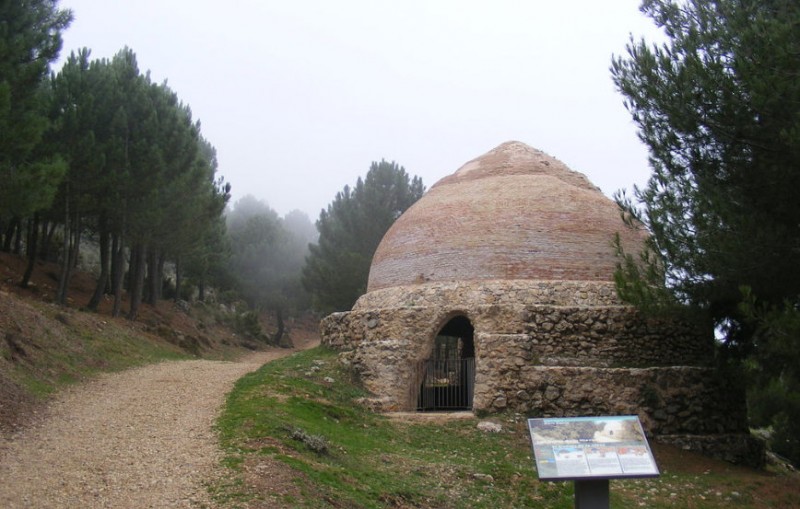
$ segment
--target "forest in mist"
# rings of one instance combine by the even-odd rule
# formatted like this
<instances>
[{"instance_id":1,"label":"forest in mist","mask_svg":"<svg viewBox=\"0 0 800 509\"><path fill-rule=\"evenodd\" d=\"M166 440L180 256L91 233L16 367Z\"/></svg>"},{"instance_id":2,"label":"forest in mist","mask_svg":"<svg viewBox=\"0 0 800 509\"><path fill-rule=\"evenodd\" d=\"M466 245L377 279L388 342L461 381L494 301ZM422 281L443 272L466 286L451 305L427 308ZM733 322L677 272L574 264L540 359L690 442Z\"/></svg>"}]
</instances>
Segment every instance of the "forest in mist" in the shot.
<instances>
[{"instance_id":1,"label":"forest in mist","mask_svg":"<svg viewBox=\"0 0 800 509\"><path fill-rule=\"evenodd\" d=\"M280 342L284 315L314 310L329 311L349 308L365 286L372 253L391 222L421 195L425 186L394 162L374 162L356 183L342 182L343 187L316 221L297 209L281 217L266 203L248 195L230 204L232 185L220 176L214 143L203 136L200 122L167 82L156 83L141 69L133 48L122 48L111 59L93 59L88 47L69 55L59 69L51 69L61 49L61 35L73 20L71 11L58 9L54 1L5 5L4 19L14 37L0 39L0 180L0 250L28 258L28 270L18 283L26 288L37 261L57 262L60 266L58 288L52 300L63 304L68 300L69 281L75 269L90 268L96 275L96 290L84 308L95 311L104 295L114 299L112 314L135 319L142 304L155 305L160 299L214 299L233 304L254 316L265 311L274 313L280 331L269 339ZM85 259L98 260L94 267L85 267Z\"/></svg>"}]
</instances>

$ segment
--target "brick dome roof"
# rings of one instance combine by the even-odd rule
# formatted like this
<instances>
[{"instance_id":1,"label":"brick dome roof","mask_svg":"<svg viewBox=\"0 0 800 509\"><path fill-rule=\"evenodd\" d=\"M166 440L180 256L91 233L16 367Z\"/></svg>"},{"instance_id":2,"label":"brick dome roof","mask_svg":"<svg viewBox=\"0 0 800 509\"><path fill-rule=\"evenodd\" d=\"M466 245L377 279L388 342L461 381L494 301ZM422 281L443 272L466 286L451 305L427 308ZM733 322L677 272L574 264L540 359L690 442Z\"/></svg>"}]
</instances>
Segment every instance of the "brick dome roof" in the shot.
<instances>
[{"instance_id":1,"label":"brick dome roof","mask_svg":"<svg viewBox=\"0 0 800 509\"><path fill-rule=\"evenodd\" d=\"M583 175L570 169L555 158L520 142L507 142L464 165L453 174L442 179L399 218L384 236L373 258L368 284L368 292L385 288L430 282L504 280L547 280L612 281L616 260L611 242L618 231L626 248L631 252L638 251L645 237L644 231L632 231L623 224L617 205L607 197Z\"/></svg>"}]
</instances>

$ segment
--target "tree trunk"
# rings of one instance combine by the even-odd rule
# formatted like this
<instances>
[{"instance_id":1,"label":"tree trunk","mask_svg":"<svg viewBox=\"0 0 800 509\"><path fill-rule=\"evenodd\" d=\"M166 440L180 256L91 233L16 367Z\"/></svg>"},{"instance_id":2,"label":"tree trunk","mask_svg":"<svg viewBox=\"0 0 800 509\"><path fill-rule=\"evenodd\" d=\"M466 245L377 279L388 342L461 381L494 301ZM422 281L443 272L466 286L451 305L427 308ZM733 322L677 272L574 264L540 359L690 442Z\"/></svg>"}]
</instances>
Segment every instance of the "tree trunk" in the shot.
<instances>
[{"instance_id":1,"label":"tree trunk","mask_svg":"<svg viewBox=\"0 0 800 509\"><path fill-rule=\"evenodd\" d=\"M15 225L13 241L12 253L19 255L22 250L22 224L21 219L17 217L14 221Z\"/></svg>"},{"instance_id":2,"label":"tree trunk","mask_svg":"<svg viewBox=\"0 0 800 509\"><path fill-rule=\"evenodd\" d=\"M129 312L127 316L128 320L135 320L138 315L138 310L142 301L146 259L146 250L144 245L140 243L135 246L132 250L131 259L130 276L130 282L129 295L130 303Z\"/></svg>"},{"instance_id":3,"label":"tree trunk","mask_svg":"<svg viewBox=\"0 0 800 509\"><path fill-rule=\"evenodd\" d=\"M286 348L292 348L293 346L292 342L289 336L285 334L285 323L283 317L283 311L282 306L276 306L274 310L277 324L277 330L273 338L273 344Z\"/></svg>"},{"instance_id":4,"label":"tree trunk","mask_svg":"<svg viewBox=\"0 0 800 509\"><path fill-rule=\"evenodd\" d=\"M124 244L122 236L114 233L112 243L112 290L114 297L112 316L117 317L121 315L122 299L122 292L123 280L125 272L125 267Z\"/></svg>"},{"instance_id":5,"label":"tree trunk","mask_svg":"<svg viewBox=\"0 0 800 509\"><path fill-rule=\"evenodd\" d=\"M65 305L67 301L68 284L72 262L70 258L72 251L70 245L70 240L71 234L70 230L69 183L67 183L64 204L64 219L61 270L56 298L56 304Z\"/></svg>"},{"instance_id":6,"label":"tree trunk","mask_svg":"<svg viewBox=\"0 0 800 509\"><path fill-rule=\"evenodd\" d=\"M82 223L81 218L76 211L73 221L70 259L72 264L71 269L76 269L79 260L79 256L81 239Z\"/></svg>"},{"instance_id":7,"label":"tree trunk","mask_svg":"<svg viewBox=\"0 0 800 509\"><path fill-rule=\"evenodd\" d=\"M11 246L11 241L13 234L13 218L7 224L3 233L3 237L2 250L5 252L10 252Z\"/></svg>"},{"instance_id":8,"label":"tree trunk","mask_svg":"<svg viewBox=\"0 0 800 509\"><path fill-rule=\"evenodd\" d=\"M166 261L166 255L162 252L158 254L157 263L157 270L156 274L157 276L156 301L163 299L164 281L164 269Z\"/></svg>"},{"instance_id":9,"label":"tree trunk","mask_svg":"<svg viewBox=\"0 0 800 509\"><path fill-rule=\"evenodd\" d=\"M57 302L62 305L66 305L70 279L73 271L77 266L79 255L82 223L77 208L70 214L70 193L69 184L67 184L65 202L65 217L64 234L63 255L64 257L57 299Z\"/></svg>"},{"instance_id":10,"label":"tree trunk","mask_svg":"<svg viewBox=\"0 0 800 509\"><path fill-rule=\"evenodd\" d=\"M176 302L181 298L181 285L182 281L181 266L181 259L179 255L175 262L175 295L173 301Z\"/></svg>"},{"instance_id":11,"label":"tree trunk","mask_svg":"<svg viewBox=\"0 0 800 509\"><path fill-rule=\"evenodd\" d=\"M39 229L39 212L35 213L33 218L29 225L27 250L28 262L26 270L20 283L21 288L27 288L34 269L37 256Z\"/></svg>"},{"instance_id":12,"label":"tree trunk","mask_svg":"<svg viewBox=\"0 0 800 509\"><path fill-rule=\"evenodd\" d=\"M45 224L46 226L50 225L44 238L43 246L41 256L42 261L50 261L50 251L52 247L52 243L54 235L57 225L57 221L46 221Z\"/></svg>"},{"instance_id":13,"label":"tree trunk","mask_svg":"<svg viewBox=\"0 0 800 509\"><path fill-rule=\"evenodd\" d=\"M136 265L136 246L132 245L128 251L128 264L127 271L125 277L123 281L123 288L128 296L129 298L131 292L134 285L132 279L134 276L134 268Z\"/></svg>"},{"instance_id":14,"label":"tree trunk","mask_svg":"<svg viewBox=\"0 0 800 509\"><path fill-rule=\"evenodd\" d=\"M3 251L7 252L11 252L14 240L20 223L20 219L15 216L9 222L4 235Z\"/></svg>"},{"instance_id":15,"label":"tree trunk","mask_svg":"<svg viewBox=\"0 0 800 509\"><path fill-rule=\"evenodd\" d=\"M87 308L92 311L96 311L104 294L105 294L108 286L109 272L109 261L110 255L109 250L110 238L110 234L107 228L105 217L101 215L99 228L100 230L99 245L101 269L100 274L97 280L94 293L87 305Z\"/></svg>"},{"instance_id":16,"label":"tree trunk","mask_svg":"<svg viewBox=\"0 0 800 509\"><path fill-rule=\"evenodd\" d=\"M146 283L145 302L152 306L156 306L159 296L159 287L158 287L160 278L158 272L158 253L156 249L152 248L147 251L146 256L147 276Z\"/></svg>"}]
</instances>

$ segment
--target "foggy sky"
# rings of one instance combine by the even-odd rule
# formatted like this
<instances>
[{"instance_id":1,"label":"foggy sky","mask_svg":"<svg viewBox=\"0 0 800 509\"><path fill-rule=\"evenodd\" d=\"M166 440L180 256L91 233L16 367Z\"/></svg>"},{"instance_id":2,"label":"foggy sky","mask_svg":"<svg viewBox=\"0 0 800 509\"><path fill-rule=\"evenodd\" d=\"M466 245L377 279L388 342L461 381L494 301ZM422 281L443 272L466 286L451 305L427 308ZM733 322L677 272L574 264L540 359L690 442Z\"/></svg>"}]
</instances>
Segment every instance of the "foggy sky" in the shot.
<instances>
[{"instance_id":1,"label":"foggy sky","mask_svg":"<svg viewBox=\"0 0 800 509\"><path fill-rule=\"evenodd\" d=\"M518 140L549 153L587 176L607 194L645 182L649 174L646 151L609 77L611 54L622 55L630 34L653 41L657 34L651 22L638 12L638 0L510 1L379 1L139 0L135 2L100 0L61 0L60 7L74 10L75 20L65 33L62 59L83 46L92 49L92 58L109 58L126 45L136 52L141 72L150 71L154 82L167 82L201 122L204 136L218 149L219 171L232 185L234 201L249 193L264 201L282 215L299 208L314 221L341 188L367 173L371 161L397 161L412 175L421 175L427 188L465 163L508 140Z\"/></svg>"}]
</instances>

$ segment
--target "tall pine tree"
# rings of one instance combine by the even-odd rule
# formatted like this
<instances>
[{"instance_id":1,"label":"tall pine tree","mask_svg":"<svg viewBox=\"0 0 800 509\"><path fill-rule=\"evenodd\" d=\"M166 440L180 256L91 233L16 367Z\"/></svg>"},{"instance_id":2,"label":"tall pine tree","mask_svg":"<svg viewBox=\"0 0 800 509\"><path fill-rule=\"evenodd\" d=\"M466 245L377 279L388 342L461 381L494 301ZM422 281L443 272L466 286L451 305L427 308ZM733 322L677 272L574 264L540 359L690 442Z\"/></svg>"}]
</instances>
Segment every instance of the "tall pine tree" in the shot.
<instances>
[{"instance_id":1,"label":"tall pine tree","mask_svg":"<svg viewBox=\"0 0 800 509\"><path fill-rule=\"evenodd\" d=\"M55 155L44 150L36 150L48 125L46 113L47 93L42 86L51 62L57 58L62 44L61 33L73 19L70 10L58 10L56 0L35 0L27 1L1 0L0 5L0 180L0 235L4 235L3 248L10 249L12 236L19 235L21 221L32 214L49 206L66 168Z\"/></svg>"},{"instance_id":2,"label":"tall pine tree","mask_svg":"<svg viewBox=\"0 0 800 509\"><path fill-rule=\"evenodd\" d=\"M403 167L383 160L379 163L373 162L364 180L359 178L354 188L346 186L322 212L316 224L319 232L319 242L311 245L303 273L303 284L312 295L314 307L325 312L349 310L361 294L365 293L372 257L384 234L399 216L422 196L425 190L421 179L417 177L410 178Z\"/></svg>"},{"instance_id":3,"label":"tall pine tree","mask_svg":"<svg viewBox=\"0 0 800 509\"><path fill-rule=\"evenodd\" d=\"M639 295L640 300L686 306L709 314L724 337L723 355L751 361L751 410L766 387L783 397L783 409L770 415L751 415L759 423L792 423L791 444L782 451L800 462L800 368L800 270L800 202L796 195L800 182L800 3L784 0L645 0L641 10L666 32L669 41L658 47L631 40L627 56L614 59L611 72L650 152L653 173L646 187L634 191L634 198L618 197L625 211L642 221L652 232L647 270L629 253L619 272L622 294ZM661 287L654 276L662 274Z\"/></svg>"}]
</instances>

